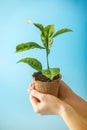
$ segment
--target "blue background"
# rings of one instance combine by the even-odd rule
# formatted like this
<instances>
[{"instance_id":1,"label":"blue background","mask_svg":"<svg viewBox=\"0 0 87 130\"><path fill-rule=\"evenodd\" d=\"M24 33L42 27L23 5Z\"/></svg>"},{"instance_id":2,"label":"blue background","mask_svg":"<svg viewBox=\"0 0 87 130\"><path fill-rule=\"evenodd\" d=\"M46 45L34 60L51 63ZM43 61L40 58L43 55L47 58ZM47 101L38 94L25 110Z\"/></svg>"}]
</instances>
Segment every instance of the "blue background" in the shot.
<instances>
[{"instance_id":1,"label":"blue background","mask_svg":"<svg viewBox=\"0 0 87 130\"><path fill-rule=\"evenodd\" d=\"M32 50L21 53L15 53L15 46L20 43L30 41L35 41L41 43L39 38L39 34L40 34L39 30L32 26L26 23L27 20L31 19L35 22L41 23L44 25L51 24L55 24L55 30L62 29L60 28L66 27L70 28L75 32L71 33L67 33L55 38L54 41L53 47L49 56L50 62L51 67L60 67L62 75L63 80L78 94L87 101L87 59L86 61L87 55L86 51L87 46L86 44L87 40L86 36L87 32L87 13L86 4L87 4L86 0L43 0L45 1L39 0L0 0L0 130L57 130L68 130L68 129L64 122L60 117L56 116L41 116L35 113L34 112L31 105L29 101L29 96L27 92L28 87L32 80L32 73L35 71L27 65L23 64L15 64L19 59L24 57L31 56L39 59L43 63L43 67L46 68L44 57L44 51L40 50Z\"/></svg>"}]
</instances>

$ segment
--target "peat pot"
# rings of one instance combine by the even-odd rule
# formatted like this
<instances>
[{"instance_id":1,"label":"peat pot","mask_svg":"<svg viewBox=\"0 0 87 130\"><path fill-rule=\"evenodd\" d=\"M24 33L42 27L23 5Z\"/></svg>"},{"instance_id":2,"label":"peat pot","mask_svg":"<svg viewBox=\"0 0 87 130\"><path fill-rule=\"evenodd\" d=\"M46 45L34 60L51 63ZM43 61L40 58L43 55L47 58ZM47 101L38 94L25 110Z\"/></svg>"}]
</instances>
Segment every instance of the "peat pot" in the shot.
<instances>
[{"instance_id":1,"label":"peat pot","mask_svg":"<svg viewBox=\"0 0 87 130\"><path fill-rule=\"evenodd\" d=\"M41 78L38 78L38 75L37 73L39 72L33 74L33 81L35 85L35 89L40 92L42 93L49 94L53 95L54 96L58 97L59 83L61 79L61 75L59 74L58 76L54 77L54 78L51 82L48 78L44 78L44 76L39 76ZM46 80L46 81L45 82L45 80Z\"/></svg>"}]
</instances>

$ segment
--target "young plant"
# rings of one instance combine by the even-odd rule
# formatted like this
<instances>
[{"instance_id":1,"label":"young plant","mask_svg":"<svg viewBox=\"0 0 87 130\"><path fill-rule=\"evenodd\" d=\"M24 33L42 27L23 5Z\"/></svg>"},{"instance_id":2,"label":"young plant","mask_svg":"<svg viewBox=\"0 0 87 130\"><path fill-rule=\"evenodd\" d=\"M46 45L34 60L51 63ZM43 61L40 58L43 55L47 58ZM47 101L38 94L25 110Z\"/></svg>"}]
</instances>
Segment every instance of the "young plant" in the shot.
<instances>
[{"instance_id":1,"label":"young plant","mask_svg":"<svg viewBox=\"0 0 87 130\"><path fill-rule=\"evenodd\" d=\"M48 56L50 52L50 48L51 48L53 43L53 39L57 36L63 33L70 32L73 30L66 28L64 28L55 32L54 31L54 24L48 25L44 27L42 24L36 23L31 22L33 21L28 21L28 23L32 24L39 29L41 33L40 36L42 42L42 46L41 47L38 43L34 42L30 42L22 43L16 46L16 52L20 52L36 48L41 49L45 49L46 55L45 53L46 57L46 60L47 68L45 69L42 68L42 65L40 61L34 58L29 57L25 58L22 59L17 62L17 63L22 62L26 63L38 71L42 72L42 74L51 80L53 80L53 78L59 74L60 74L60 68L51 68L49 64L49 58Z\"/></svg>"}]
</instances>

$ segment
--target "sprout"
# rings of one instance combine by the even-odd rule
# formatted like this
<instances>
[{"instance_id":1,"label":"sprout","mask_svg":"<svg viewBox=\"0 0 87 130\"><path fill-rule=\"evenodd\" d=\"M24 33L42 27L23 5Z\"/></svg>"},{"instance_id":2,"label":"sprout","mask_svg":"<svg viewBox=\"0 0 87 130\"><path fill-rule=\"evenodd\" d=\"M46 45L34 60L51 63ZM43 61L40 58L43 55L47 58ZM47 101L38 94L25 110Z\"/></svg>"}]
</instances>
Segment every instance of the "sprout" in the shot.
<instances>
[{"instance_id":1,"label":"sprout","mask_svg":"<svg viewBox=\"0 0 87 130\"><path fill-rule=\"evenodd\" d=\"M36 59L31 57L27 57L22 59L17 62L17 63L21 62L26 63L34 69L38 71L42 72L42 74L51 80L53 80L53 78L59 74L60 74L60 68L51 68L49 64L49 58L48 56L50 52L50 50L53 44L53 40L55 37L60 35L61 34L68 32L72 32L72 30L67 28L63 28L59 30L58 29L55 33L54 24L49 25L45 26L41 25L43 24L37 23L33 23L32 20L28 20L27 22L28 24L32 24L40 30L40 39L42 43L42 45L40 45L37 43L33 41L31 43L31 41L24 43L22 43L16 46L16 52L28 51L27 50L38 48L36 49L45 49L46 62L46 66L47 66L45 70L44 70L41 62Z\"/></svg>"}]
</instances>

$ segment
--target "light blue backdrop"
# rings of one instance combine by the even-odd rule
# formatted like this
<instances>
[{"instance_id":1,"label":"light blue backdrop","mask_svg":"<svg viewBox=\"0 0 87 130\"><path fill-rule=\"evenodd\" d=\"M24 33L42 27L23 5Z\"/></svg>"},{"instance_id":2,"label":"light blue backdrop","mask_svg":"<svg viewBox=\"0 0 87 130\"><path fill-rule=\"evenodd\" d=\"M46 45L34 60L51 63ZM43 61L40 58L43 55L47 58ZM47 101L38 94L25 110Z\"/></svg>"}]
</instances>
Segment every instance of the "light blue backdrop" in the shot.
<instances>
[{"instance_id":1,"label":"light blue backdrop","mask_svg":"<svg viewBox=\"0 0 87 130\"><path fill-rule=\"evenodd\" d=\"M15 54L15 46L19 43L23 42L32 41L40 42L39 37L39 31L32 26L26 23L27 20L31 19L35 22L39 22L44 25L51 24L55 23L55 30L65 27L71 28L75 32L71 33L68 33L61 35L54 40L53 50L51 52L49 56L50 60L50 65L53 67L60 67L63 79L74 91L86 100L87 98L87 59L86 61L87 55L86 51L87 46L86 44L87 40L86 36L87 32L87 27L86 0L13 0L15 1L9 0L0 0L0 130L57 130L68 130L68 129L64 122L60 117L54 116L40 116L35 114L29 101L29 97L27 93L27 90L32 80L32 74L34 70L24 64L15 64L19 59L28 56L32 56L38 58L43 62L43 66L45 67L45 61L43 60L44 52L37 50L33 50L26 52Z\"/></svg>"}]
</instances>

